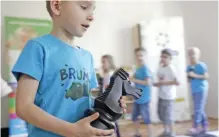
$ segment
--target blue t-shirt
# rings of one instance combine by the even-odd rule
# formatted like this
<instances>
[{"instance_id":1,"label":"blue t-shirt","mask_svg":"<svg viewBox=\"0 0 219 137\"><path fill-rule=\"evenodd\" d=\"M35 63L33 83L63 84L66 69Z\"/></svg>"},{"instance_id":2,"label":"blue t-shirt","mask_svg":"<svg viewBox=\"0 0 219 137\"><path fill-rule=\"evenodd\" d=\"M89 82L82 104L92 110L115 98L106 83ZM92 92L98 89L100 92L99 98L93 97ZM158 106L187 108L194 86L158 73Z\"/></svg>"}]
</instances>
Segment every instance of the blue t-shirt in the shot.
<instances>
[{"instance_id":1,"label":"blue t-shirt","mask_svg":"<svg viewBox=\"0 0 219 137\"><path fill-rule=\"evenodd\" d=\"M39 86L36 95L34 103L36 105L48 113L58 118L72 123L76 122L84 117L84 112L90 108L93 103L89 95L89 91L93 88L97 88L97 81L93 63L93 59L91 53L81 48L77 47L72 47L50 34L48 34L41 37L36 38L29 41L24 48L15 65L12 72L18 81L20 74L26 74L30 76L39 81ZM59 135L40 129L34 126L35 125L28 124L28 131L29 137L59 137Z\"/></svg>"},{"instance_id":2,"label":"blue t-shirt","mask_svg":"<svg viewBox=\"0 0 219 137\"><path fill-rule=\"evenodd\" d=\"M203 79L199 79L193 78L191 79L190 80L190 84L192 92L193 93L200 92L204 92L208 90L208 81ZM201 62L193 66L190 66L192 65L187 66L187 73L191 71L192 71L199 75L203 75L208 71L207 66L205 63Z\"/></svg>"},{"instance_id":3,"label":"blue t-shirt","mask_svg":"<svg viewBox=\"0 0 219 137\"><path fill-rule=\"evenodd\" d=\"M135 83L136 88L142 89L142 96L134 102L138 104L143 104L149 101L150 101L151 97L151 87L147 85L142 85ZM141 80L145 80L147 78L151 78L151 76L150 71L146 65L142 66L140 66L140 67L136 69L135 76L136 79Z\"/></svg>"}]
</instances>

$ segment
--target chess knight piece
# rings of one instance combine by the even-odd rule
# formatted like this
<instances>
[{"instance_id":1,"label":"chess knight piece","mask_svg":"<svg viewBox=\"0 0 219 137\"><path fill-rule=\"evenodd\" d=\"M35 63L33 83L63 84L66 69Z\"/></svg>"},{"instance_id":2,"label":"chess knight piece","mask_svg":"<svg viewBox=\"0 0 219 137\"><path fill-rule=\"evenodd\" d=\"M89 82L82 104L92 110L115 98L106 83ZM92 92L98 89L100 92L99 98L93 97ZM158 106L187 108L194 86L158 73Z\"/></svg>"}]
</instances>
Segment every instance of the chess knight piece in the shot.
<instances>
[{"instance_id":1,"label":"chess knight piece","mask_svg":"<svg viewBox=\"0 0 219 137\"><path fill-rule=\"evenodd\" d=\"M122 96L130 95L134 97L136 99L140 98L142 91L131 86L131 83L128 78L129 76L129 74L122 69L119 69L111 76L109 85L104 92L97 97L94 102L94 107L87 112L88 115L91 115L97 112L99 113L99 118L91 123L92 126L96 128L107 130L108 129L115 129L115 126L114 122L118 120L123 114L123 109L120 105L119 101Z\"/></svg>"}]
</instances>

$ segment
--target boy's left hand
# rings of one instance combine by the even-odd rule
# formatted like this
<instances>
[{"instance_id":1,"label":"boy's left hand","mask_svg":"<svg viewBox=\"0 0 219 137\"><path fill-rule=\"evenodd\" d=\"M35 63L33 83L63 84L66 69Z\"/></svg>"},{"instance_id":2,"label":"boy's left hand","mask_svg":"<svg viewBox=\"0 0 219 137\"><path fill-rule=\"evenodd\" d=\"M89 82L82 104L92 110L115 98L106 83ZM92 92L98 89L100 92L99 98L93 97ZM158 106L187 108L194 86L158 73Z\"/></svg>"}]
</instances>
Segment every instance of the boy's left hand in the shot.
<instances>
[{"instance_id":1,"label":"boy's left hand","mask_svg":"<svg viewBox=\"0 0 219 137\"><path fill-rule=\"evenodd\" d=\"M164 84L164 80L160 80L159 83L160 87L161 86Z\"/></svg>"},{"instance_id":2,"label":"boy's left hand","mask_svg":"<svg viewBox=\"0 0 219 137\"><path fill-rule=\"evenodd\" d=\"M197 74L193 72L189 72L188 75L189 77L196 78L197 76Z\"/></svg>"},{"instance_id":3,"label":"boy's left hand","mask_svg":"<svg viewBox=\"0 0 219 137\"><path fill-rule=\"evenodd\" d=\"M133 77L132 76L129 80L134 83L136 83L136 79Z\"/></svg>"},{"instance_id":4,"label":"boy's left hand","mask_svg":"<svg viewBox=\"0 0 219 137\"><path fill-rule=\"evenodd\" d=\"M126 107L127 109L126 100L126 96L122 96L119 101L120 105L123 109L123 113L126 113Z\"/></svg>"},{"instance_id":5,"label":"boy's left hand","mask_svg":"<svg viewBox=\"0 0 219 137\"><path fill-rule=\"evenodd\" d=\"M152 84L157 87L161 87L163 85L163 81L161 79L159 82Z\"/></svg>"},{"instance_id":6,"label":"boy's left hand","mask_svg":"<svg viewBox=\"0 0 219 137\"><path fill-rule=\"evenodd\" d=\"M128 78L130 79L129 80L131 81L135 78L132 76Z\"/></svg>"}]
</instances>

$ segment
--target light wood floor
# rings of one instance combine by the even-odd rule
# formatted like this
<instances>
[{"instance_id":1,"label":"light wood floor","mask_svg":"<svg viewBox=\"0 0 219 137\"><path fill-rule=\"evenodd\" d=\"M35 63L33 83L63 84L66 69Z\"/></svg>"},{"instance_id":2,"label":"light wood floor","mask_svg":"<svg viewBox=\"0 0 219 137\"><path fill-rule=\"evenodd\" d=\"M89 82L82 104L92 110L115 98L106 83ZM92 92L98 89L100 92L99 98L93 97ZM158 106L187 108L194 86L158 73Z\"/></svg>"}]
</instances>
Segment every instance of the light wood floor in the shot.
<instances>
[{"instance_id":1,"label":"light wood floor","mask_svg":"<svg viewBox=\"0 0 219 137\"><path fill-rule=\"evenodd\" d=\"M119 122L120 132L121 130L121 136L124 137L132 137L134 133L135 130L133 125L131 121L125 120L123 120ZM175 126L176 134L179 135L185 135L189 129L190 129L192 125L192 121L188 121L186 122L180 123L176 123ZM161 124L153 124L152 128L152 132L155 137L159 135L163 130L163 128ZM218 130L218 120L214 119L209 119L209 121L210 125L209 130L213 131ZM148 137L146 136L147 132L147 128L146 125L142 124L141 123L140 131L143 136L144 137Z\"/></svg>"}]
</instances>

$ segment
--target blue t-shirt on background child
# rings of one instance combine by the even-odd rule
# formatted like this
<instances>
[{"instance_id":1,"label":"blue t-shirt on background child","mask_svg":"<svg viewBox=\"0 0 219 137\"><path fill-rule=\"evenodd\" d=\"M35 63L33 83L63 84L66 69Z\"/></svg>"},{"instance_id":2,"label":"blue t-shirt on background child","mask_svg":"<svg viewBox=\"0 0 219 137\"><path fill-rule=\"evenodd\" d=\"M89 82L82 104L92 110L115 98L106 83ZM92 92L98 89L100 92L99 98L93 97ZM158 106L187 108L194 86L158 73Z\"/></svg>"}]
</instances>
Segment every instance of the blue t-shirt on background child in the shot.
<instances>
[{"instance_id":1,"label":"blue t-shirt on background child","mask_svg":"<svg viewBox=\"0 0 219 137\"><path fill-rule=\"evenodd\" d=\"M190 84L192 92L193 93L200 92L204 92L208 90L208 81L203 79L199 79L193 78L191 79L190 80ZM208 71L207 66L205 63L201 62L193 66L190 65L188 66L186 71L188 72L192 71L199 75L203 75Z\"/></svg>"},{"instance_id":2,"label":"blue t-shirt on background child","mask_svg":"<svg viewBox=\"0 0 219 137\"><path fill-rule=\"evenodd\" d=\"M89 92L92 88L96 88L98 85L96 78L96 74L94 68L92 55L87 51L81 48L77 47L73 47L65 43L54 36L50 34L48 34L41 37L36 38L29 41L24 48L13 69L12 72L18 81L20 75L23 74L29 75L38 81L40 81L38 89L36 95L34 103L36 105L48 113L58 118L72 123L76 122L84 117L84 112L92 106L92 102L89 96ZM60 136L52 133L38 128L33 125L28 124L28 129L29 137L40 137L44 136L49 137L58 137Z\"/></svg>"},{"instance_id":3,"label":"blue t-shirt on background child","mask_svg":"<svg viewBox=\"0 0 219 137\"><path fill-rule=\"evenodd\" d=\"M142 89L142 96L134 102L138 104L143 104L149 101L150 101L151 97L151 87L147 85L142 85L135 83L136 88ZM143 66L141 66L137 68L134 77L135 75L135 79L141 80L145 80L147 78L151 78L151 76L149 68L145 65Z\"/></svg>"}]
</instances>

